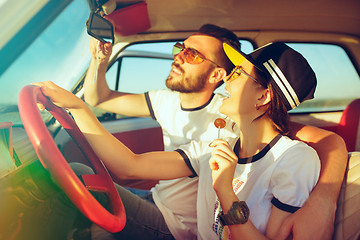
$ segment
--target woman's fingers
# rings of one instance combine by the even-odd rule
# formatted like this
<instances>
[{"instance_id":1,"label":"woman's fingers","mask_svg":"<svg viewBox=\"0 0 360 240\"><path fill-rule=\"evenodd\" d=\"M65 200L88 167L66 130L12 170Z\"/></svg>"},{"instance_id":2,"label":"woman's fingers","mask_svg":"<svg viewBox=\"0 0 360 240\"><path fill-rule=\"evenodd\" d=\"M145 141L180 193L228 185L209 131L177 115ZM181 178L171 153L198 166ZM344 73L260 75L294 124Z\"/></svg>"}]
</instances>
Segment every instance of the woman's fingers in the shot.
<instances>
[{"instance_id":1,"label":"woman's fingers","mask_svg":"<svg viewBox=\"0 0 360 240\"><path fill-rule=\"evenodd\" d=\"M233 152L232 148L229 144L229 143L224 140L218 139L216 139L209 144L210 147L213 147L212 155L217 155L222 156L222 157L231 159L232 161L236 161L237 163L237 155Z\"/></svg>"}]
</instances>

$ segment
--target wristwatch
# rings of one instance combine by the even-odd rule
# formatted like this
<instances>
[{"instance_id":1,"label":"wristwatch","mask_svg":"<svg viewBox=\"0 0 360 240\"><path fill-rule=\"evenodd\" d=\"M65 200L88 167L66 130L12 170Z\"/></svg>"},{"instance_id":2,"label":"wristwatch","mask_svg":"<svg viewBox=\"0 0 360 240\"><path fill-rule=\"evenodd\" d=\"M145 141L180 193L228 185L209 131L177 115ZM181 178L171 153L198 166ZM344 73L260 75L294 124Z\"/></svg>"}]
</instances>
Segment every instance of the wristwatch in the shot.
<instances>
[{"instance_id":1,"label":"wristwatch","mask_svg":"<svg viewBox=\"0 0 360 240\"><path fill-rule=\"evenodd\" d=\"M228 225L243 224L247 222L249 217L250 211L245 201L234 201L232 205L228 212L225 214L221 211L218 216L221 224L222 224L222 226Z\"/></svg>"}]
</instances>

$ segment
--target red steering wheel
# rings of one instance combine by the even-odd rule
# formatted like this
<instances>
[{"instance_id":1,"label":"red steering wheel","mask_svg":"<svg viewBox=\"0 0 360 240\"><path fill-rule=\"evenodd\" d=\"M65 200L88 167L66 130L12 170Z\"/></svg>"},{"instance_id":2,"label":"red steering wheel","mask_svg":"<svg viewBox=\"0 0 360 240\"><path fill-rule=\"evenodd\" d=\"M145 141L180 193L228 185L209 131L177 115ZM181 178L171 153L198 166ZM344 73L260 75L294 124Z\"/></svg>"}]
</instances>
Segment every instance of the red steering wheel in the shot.
<instances>
[{"instance_id":1,"label":"red steering wheel","mask_svg":"<svg viewBox=\"0 0 360 240\"><path fill-rule=\"evenodd\" d=\"M42 93L40 87L31 85L23 87L19 95L19 111L24 127L37 154L42 164L50 173L55 181L79 210L93 222L109 232L118 232L122 230L126 222L125 210L119 195L109 174L103 164L98 158L81 132L74 121L65 110L56 106L45 97ZM41 117L40 112L37 106L37 102L42 103L45 107L60 123L74 140L91 164L95 173L92 175L82 175L85 185L85 187L73 171L59 150L44 123ZM107 193L110 200L112 213L106 210L93 196L87 189Z\"/></svg>"}]
</instances>

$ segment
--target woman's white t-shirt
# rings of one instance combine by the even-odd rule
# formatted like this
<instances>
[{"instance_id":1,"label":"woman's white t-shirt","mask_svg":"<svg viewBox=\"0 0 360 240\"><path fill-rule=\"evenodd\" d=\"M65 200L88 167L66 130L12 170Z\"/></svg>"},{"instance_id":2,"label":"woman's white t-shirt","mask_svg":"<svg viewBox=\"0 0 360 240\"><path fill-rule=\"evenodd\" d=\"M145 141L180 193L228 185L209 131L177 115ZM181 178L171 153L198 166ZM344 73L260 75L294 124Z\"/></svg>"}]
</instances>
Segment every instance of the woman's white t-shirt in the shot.
<instances>
[{"instance_id":1,"label":"woman's white t-shirt","mask_svg":"<svg viewBox=\"0 0 360 240\"><path fill-rule=\"evenodd\" d=\"M272 207L275 206L283 211L293 212L304 205L317 181L319 177L320 167L320 161L317 154L314 149L302 142L289 139L290 138L278 135L269 145L253 157L244 159L239 159L236 169L233 181L233 188L239 200L245 200L250 210L250 219L257 229L264 233L268 222ZM213 239L229 239L230 230L226 227L224 228L219 222L218 215L221 210L220 205L212 186L212 176L209 161L211 154L211 149L208 142L193 142L176 150L183 153L184 159L190 167L199 177L199 182L197 206L198 220L198 239L210 240ZM238 146L238 138L228 142L235 147L235 153Z\"/></svg>"}]
</instances>

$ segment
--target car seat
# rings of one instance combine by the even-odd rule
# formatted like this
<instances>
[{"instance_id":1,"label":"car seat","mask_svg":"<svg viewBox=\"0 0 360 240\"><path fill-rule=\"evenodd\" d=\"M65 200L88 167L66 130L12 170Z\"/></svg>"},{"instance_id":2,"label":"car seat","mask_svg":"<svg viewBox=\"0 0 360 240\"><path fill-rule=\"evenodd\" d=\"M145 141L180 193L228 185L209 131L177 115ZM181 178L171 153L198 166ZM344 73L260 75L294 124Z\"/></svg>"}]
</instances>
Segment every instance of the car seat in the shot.
<instances>
[{"instance_id":1,"label":"car seat","mask_svg":"<svg viewBox=\"0 0 360 240\"><path fill-rule=\"evenodd\" d=\"M360 128L359 124L360 120L360 98L352 101L344 110L339 123L336 129L336 133L340 135L345 141L349 155L349 160L341 190L338 202L333 240L360 240L360 184L360 137Z\"/></svg>"},{"instance_id":2,"label":"car seat","mask_svg":"<svg viewBox=\"0 0 360 240\"><path fill-rule=\"evenodd\" d=\"M335 222L333 240L360 240L360 152L353 152L349 154L349 160L344 179L337 204L337 208Z\"/></svg>"},{"instance_id":3,"label":"car seat","mask_svg":"<svg viewBox=\"0 0 360 240\"><path fill-rule=\"evenodd\" d=\"M354 100L347 106L343 112L342 116L338 125L336 129L336 133L340 135L345 141L347 148L348 152L359 151L360 151L360 138L357 137L360 135L359 120L360 122L360 98Z\"/></svg>"}]
</instances>

